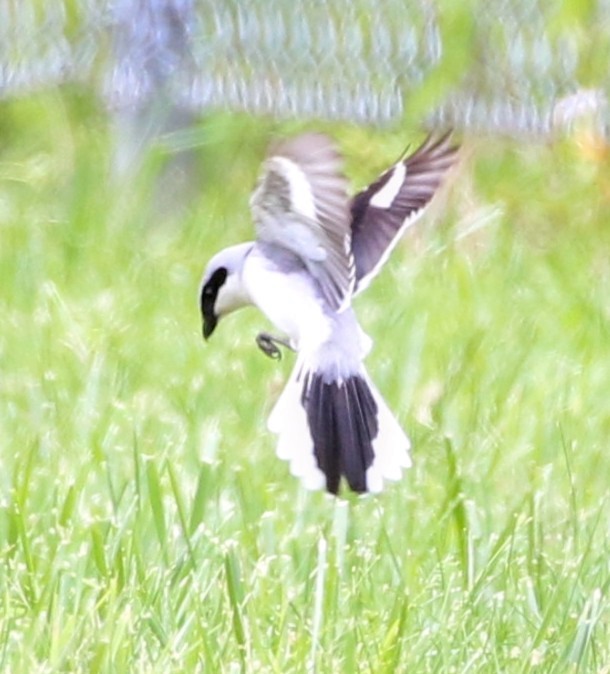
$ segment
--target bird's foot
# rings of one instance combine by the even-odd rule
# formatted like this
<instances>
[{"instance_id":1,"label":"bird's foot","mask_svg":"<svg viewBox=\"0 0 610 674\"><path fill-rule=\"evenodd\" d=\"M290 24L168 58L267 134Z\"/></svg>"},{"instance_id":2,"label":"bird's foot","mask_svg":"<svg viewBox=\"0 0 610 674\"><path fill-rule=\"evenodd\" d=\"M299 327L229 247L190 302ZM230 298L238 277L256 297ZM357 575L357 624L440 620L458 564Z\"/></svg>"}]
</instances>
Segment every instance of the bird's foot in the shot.
<instances>
[{"instance_id":1,"label":"bird's foot","mask_svg":"<svg viewBox=\"0 0 610 674\"><path fill-rule=\"evenodd\" d=\"M269 333L261 332L256 337L256 342L258 346L263 352L264 354L273 359L280 360L282 356L281 350L278 345L280 345L291 350L294 350L288 341L271 335Z\"/></svg>"}]
</instances>

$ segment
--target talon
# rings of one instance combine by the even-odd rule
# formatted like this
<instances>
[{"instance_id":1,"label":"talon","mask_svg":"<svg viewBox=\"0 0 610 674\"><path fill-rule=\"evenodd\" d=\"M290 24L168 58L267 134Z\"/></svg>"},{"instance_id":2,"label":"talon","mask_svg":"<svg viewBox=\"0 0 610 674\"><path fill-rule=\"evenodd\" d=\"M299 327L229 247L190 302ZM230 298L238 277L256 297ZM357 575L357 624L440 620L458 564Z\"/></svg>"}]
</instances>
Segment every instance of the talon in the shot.
<instances>
[{"instance_id":1,"label":"talon","mask_svg":"<svg viewBox=\"0 0 610 674\"><path fill-rule=\"evenodd\" d=\"M267 333L259 333L256 337L256 342L259 348L262 350L264 354L273 359L277 360L281 360L282 354L276 343L281 341L276 339Z\"/></svg>"}]
</instances>

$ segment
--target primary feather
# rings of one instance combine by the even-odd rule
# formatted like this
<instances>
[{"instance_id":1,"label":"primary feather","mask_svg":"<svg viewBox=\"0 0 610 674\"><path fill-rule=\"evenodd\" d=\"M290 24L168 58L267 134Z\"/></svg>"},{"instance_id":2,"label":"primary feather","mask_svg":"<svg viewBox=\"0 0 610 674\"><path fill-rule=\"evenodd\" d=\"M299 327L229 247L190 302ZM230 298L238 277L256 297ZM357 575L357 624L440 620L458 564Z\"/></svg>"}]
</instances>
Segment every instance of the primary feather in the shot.
<instances>
[{"instance_id":1,"label":"primary feather","mask_svg":"<svg viewBox=\"0 0 610 674\"><path fill-rule=\"evenodd\" d=\"M447 171L455 161L457 149L452 143L450 133L436 139L431 136L411 155L401 160L386 171L366 189L355 195L351 202L352 229L352 252L355 260L356 278L356 292L363 291L377 274L402 235L422 214L436 192Z\"/></svg>"},{"instance_id":2,"label":"primary feather","mask_svg":"<svg viewBox=\"0 0 610 674\"><path fill-rule=\"evenodd\" d=\"M322 134L308 133L278 144L263 165L263 170L250 202L258 240L285 248L301 258L310 272L317 280L324 296L333 309L342 311L349 303L355 280L355 270L351 247L351 220L346 180L341 171L341 159L330 139Z\"/></svg>"}]
</instances>

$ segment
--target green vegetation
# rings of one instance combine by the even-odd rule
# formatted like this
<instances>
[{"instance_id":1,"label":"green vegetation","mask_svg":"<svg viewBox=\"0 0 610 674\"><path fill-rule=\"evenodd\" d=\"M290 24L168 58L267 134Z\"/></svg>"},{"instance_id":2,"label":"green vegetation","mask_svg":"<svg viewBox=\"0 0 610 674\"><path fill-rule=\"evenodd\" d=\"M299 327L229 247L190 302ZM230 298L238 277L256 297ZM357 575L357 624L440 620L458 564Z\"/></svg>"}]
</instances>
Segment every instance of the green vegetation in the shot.
<instances>
[{"instance_id":1,"label":"green vegetation","mask_svg":"<svg viewBox=\"0 0 610 674\"><path fill-rule=\"evenodd\" d=\"M277 457L264 421L292 366L290 355L279 364L262 356L253 336L267 324L253 309L228 317L205 346L201 339L197 294L201 269L219 247L251 237L247 199L271 131L270 123L213 115L191 134L169 141L196 145L201 182L192 201L178 208L169 189L154 182L167 153L153 155L137 180L109 178L112 140L103 117L83 98L72 92L3 103L0 116L0 671L27 674L63 672L347 672L498 672L607 672L610 663L609 592L610 285L608 156L585 153L576 140L541 145L481 140L468 142L462 166L431 212L396 251L383 274L356 304L364 327L376 339L368 369L413 440L415 467L377 498L333 497L304 491ZM343 127L333 129L348 158L347 169L356 186L363 186L417 137L408 130L390 135Z\"/></svg>"}]
</instances>

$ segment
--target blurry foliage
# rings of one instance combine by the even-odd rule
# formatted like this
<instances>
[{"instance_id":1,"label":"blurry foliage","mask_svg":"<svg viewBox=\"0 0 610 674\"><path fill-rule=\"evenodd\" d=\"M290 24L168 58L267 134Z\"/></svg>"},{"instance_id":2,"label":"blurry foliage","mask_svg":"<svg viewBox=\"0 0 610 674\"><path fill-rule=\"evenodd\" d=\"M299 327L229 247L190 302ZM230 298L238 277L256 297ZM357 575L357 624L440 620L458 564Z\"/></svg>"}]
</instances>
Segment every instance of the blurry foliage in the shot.
<instances>
[{"instance_id":1,"label":"blurry foliage","mask_svg":"<svg viewBox=\"0 0 610 674\"><path fill-rule=\"evenodd\" d=\"M2 1L0 29L0 96L5 97L68 82L87 84L113 110L138 112L161 102L172 110L191 115L217 108L288 118L316 117L380 125L408 120L450 124L470 131L485 130L518 136L547 134L555 127L554 110L557 102L584 89L594 89L602 103L608 94L607 62L610 55L610 29L607 0L548 2L538 0L439 2L388 0L373 7L369 0L310 3L302 7L283 1L148 0L23 2ZM605 103L601 127L607 135L608 107Z\"/></svg>"},{"instance_id":2,"label":"blurry foliage","mask_svg":"<svg viewBox=\"0 0 610 674\"><path fill-rule=\"evenodd\" d=\"M267 324L254 309L224 319L210 343L202 343L197 293L203 265L218 248L253 236L247 200L271 136L316 127L332 132L346 155L346 170L357 189L422 138L414 127L379 134L362 127L308 121L287 123L221 113L207 115L184 130L163 134L133 174L119 178L113 168L114 131L89 91L74 87L0 103L0 564L0 668L7 671L302 672L313 658L319 672L461 672L467 662L472 672L600 671L610 657L608 625L603 613L608 584L607 440L610 430L607 396L610 357L609 158L606 146L586 125L564 139L525 146L486 137L465 137L462 162L428 214L406 238L355 309L376 343L366 365L413 440L415 467L378 498L337 500L303 491L278 458L264 421L294 362L289 354L279 365L261 356L253 336ZM174 153L191 150L203 178L186 206L157 178Z\"/></svg>"}]
</instances>

